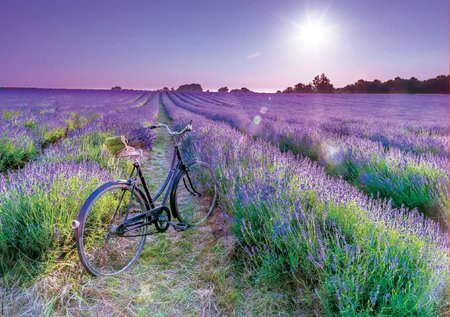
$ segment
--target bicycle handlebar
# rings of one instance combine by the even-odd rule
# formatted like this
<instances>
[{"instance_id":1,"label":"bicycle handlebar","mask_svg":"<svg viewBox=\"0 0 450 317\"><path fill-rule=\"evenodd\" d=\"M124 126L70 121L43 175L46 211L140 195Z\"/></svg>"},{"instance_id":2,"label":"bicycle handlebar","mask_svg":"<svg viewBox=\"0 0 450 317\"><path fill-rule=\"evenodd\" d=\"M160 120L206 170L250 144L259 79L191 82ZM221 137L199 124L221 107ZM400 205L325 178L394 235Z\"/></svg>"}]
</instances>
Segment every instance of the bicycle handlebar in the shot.
<instances>
[{"instance_id":1,"label":"bicycle handlebar","mask_svg":"<svg viewBox=\"0 0 450 317\"><path fill-rule=\"evenodd\" d=\"M169 135L174 136L181 135L185 133L185 132L192 131L192 119L189 124L184 128L180 131L173 131L165 124L161 123L157 123L148 127L151 129L160 128L165 127Z\"/></svg>"}]
</instances>

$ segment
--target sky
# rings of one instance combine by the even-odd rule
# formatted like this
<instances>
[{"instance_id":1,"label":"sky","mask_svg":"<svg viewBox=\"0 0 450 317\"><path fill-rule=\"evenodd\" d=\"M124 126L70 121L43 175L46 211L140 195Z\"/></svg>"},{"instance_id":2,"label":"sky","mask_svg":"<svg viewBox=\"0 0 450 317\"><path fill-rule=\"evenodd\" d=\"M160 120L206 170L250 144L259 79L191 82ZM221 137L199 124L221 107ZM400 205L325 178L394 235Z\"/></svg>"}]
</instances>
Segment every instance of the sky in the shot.
<instances>
[{"instance_id":1,"label":"sky","mask_svg":"<svg viewBox=\"0 0 450 317\"><path fill-rule=\"evenodd\" d=\"M260 1L233 0L177 1L72 1L64 0L50 1L0 0L0 86L10 87L83 88L102 89L117 85L125 88L142 89L175 88L184 83L200 83L204 89L216 90L220 87L238 88L245 87L255 91L277 91L301 82L308 83L318 74L325 73L336 87L342 87L359 79L384 81L396 77L426 79L449 73L449 9L447 0L410 0Z\"/></svg>"}]
</instances>

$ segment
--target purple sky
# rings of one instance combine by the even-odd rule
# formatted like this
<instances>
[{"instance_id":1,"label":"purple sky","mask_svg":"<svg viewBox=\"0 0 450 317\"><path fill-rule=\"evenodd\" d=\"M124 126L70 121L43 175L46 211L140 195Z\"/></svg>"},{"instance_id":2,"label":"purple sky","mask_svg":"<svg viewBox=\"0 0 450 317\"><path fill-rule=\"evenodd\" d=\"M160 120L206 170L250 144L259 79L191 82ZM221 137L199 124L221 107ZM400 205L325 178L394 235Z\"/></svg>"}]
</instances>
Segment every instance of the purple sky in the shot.
<instances>
[{"instance_id":1,"label":"purple sky","mask_svg":"<svg viewBox=\"0 0 450 317\"><path fill-rule=\"evenodd\" d=\"M300 82L307 83L317 74L324 72L338 88L362 78L386 80L398 76L407 78L414 76L423 79L449 73L449 9L447 0L426 0L252 1L64 1L38 1L0 0L0 86L86 88L108 88L114 85L130 88L153 89L193 82L200 83L204 89L216 90L223 85L232 88L246 87L258 91L275 91ZM309 19L314 23L320 20L326 31L322 42L313 47L307 46L299 35Z\"/></svg>"}]
</instances>

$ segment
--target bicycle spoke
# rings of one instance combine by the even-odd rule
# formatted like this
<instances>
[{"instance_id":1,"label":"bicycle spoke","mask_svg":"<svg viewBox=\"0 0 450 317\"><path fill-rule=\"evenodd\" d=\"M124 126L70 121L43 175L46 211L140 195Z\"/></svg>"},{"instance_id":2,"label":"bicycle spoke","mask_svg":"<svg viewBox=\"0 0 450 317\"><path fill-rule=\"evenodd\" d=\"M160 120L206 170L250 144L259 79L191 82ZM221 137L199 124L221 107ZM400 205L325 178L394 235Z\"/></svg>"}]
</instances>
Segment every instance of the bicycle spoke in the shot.
<instances>
[{"instance_id":1,"label":"bicycle spoke","mask_svg":"<svg viewBox=\"0 0 450 317\"><path fill-rule=\"evenodd\" d=\"M126 237L116 231L129 215L145 211L145 203L143 199L138 197L135 192L131 192L128 187L122 185L108 190L98 196L92 205L91 205L86 218L83 231L83 253L86 259L86 264L96 275L108 275L117 273L126 268L137 258L142 249L145 238L146 226L134 230L140 234L135 237Z\"/></svg>"},{"instance_id":2,"label":"bicycle spoke","mask_svg":"<svg viewBox=\"0 0 450 317\"><path fill-rule=\"evenodd\" d=\"M211 213L214 207L216 196L216 185L214 175L208 165L202 162L197 162L190 166L188 171L185 171L176 185L175 194L172 198L172 204L175 209L179 219L181 221L191 225L195 225L204 221Z\"/></svg>"}]
</instances>

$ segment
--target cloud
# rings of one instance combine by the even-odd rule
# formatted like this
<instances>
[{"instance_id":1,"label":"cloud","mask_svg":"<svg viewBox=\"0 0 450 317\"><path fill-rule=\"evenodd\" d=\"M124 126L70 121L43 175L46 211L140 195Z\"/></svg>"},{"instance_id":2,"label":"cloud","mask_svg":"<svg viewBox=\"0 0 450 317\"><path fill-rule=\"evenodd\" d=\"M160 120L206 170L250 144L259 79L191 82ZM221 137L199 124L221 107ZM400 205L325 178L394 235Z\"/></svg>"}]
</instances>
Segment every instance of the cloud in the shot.
<instances>
[{"instance_id":1,"label":"cloud","mask_svg":"<svg viewBox=\"0 0 450 317\"><path fill-rule=\"evenodd\" d=\"M261 52L255 52L253 53L252 53L246 56L246 57L248 60L257 58L258 57L263 53Z\"/></svg>"}]
</instances>

